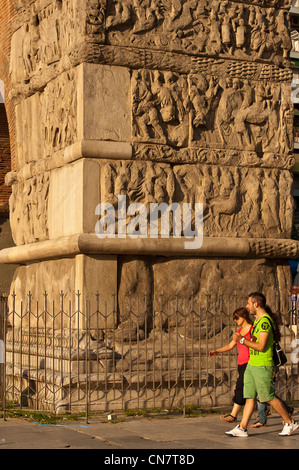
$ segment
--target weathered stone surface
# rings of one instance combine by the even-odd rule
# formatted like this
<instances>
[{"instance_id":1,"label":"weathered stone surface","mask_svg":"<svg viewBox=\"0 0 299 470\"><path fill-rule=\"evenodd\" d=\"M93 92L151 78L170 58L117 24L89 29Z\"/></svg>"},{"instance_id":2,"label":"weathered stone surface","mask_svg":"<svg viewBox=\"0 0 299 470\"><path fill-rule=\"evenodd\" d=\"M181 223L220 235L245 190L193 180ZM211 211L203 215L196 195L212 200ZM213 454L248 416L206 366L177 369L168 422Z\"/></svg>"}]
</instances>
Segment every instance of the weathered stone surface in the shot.
<instances>
[{"instance_id":1,"label":"weathered stone surface","mask_svg":"<svg viewBox=\"0 0 299 470\"><path fill-rule=\"evenodd\" d=\"M127 345L122 366L129 369L138 365L139 342L155 341L157 331L172 344L176 328L182 345L193 337L193 326L204 328L198 337L217 341L222 329L229 338L229 325L223 317L219 297L226 295L235 299L234 306L226 305L227 312L243 303L249 291L262 289L273 309L285 316L291 283L287 258L298 256L298 243L291 240L293 209L291 168L293 164L293 108L290 85L292 77L288 54L291 47L288 12L290 0L239 1L151 0L17 0L11 47L9 103L15 108L16 159L6 181L13 188L10 203L11 226L16 247L0 253L0 260L25 263L17 269L11 288L17 310L29 297L42 303L44 290L57 303L62 302L61 290L87 307L79 322L82 328L90 327L93 337L111 343L114 339ZM131 239L124 231L135 223L135 236L140 228L140 218L130 212L123 218L118 209L119 196L124 197L127 205L136 204L148 223L151 204L182 205L203 203L203 246L192 253L184 248L183 229L178 234L170 217L169 233L160 231L153 240L148 232ZM103 214L95 211L99 203L111 204L115 215L115 234L104 240L96 236L95 228ZM194 302L193 309L204 309L207 296L214 300L211 318L204 320L182 306ZM212 378L220 382L225 376L206 374L200 385L208 394ZM71 318L66 316L62 326L60 315L53 317L55 326L66 328ZM178 323L164 308L163 301L180 314ZM161 353L161 376L166 377L162 369L174 361ZM36 371L33 375L46 381L57 376ZM135 314L121 316L121 304ZM37 316L29 309L33 326L37 327ZM138 304L147 294L145 308L138 310ZM129 379L138 384L137 374ZM75 314L70 323L78 320Z\"/></svg>"}]
</instances>

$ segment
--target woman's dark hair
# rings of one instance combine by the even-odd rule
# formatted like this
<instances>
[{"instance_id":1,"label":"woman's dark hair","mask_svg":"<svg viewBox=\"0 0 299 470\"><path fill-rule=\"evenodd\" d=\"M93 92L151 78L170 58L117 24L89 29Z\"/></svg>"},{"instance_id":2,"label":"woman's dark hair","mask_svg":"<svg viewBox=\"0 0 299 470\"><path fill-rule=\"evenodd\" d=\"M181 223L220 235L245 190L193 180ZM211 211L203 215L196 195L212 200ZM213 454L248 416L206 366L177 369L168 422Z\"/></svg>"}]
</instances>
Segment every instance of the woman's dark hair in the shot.
<instances>
[{"instance_id":1,"label":"woman's dark hair","mask_svg":"<svg viewBox=\"0 0 299 470\"><path fill-rule=\"evenodd\" d=\"M248 323L252 325L253 323L252 319L250 317L249 312L245 307L241 307L239 308L233 312L233 319L236 316L240 317L245 318L245 319Z\"/></svg>"},{"instance_id":2,"label":"woman's dark hair","mask_svg":"<svg viewBox=\"0 0 299 470\"><path fill-rule=\"evenodd\" d=\"M277 317L272 311L270 307L266 303L266 298L263 293L257 292L253 292L247 297L251 297L253 302L256 302L261 308L265 309L266 313L270 316L273 322L274 326L274 339L279 342L281 338L281 334L279 329L279 325Z\"/></svg>"}]
</instances>

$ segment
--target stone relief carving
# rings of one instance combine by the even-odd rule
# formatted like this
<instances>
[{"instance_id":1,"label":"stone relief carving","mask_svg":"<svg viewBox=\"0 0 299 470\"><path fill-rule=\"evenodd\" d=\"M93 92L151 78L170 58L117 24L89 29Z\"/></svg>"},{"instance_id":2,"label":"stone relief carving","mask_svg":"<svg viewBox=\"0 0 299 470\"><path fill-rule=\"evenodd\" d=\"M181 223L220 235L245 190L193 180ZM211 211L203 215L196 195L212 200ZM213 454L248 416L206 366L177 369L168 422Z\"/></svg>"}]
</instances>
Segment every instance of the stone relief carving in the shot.
<instances>
[{"instance_id":1,"label":"stone relief carving","mask_svg":"<svg viewBox=\"0 0 299 470\"><path fill-rule=\"evenodd\" d=\"M133 121L133 136L138 140L142 140L178 146L188 145L189 114L188 111L188 86L186 77L176 75L171 72L165 72L141 70L137 72L133 72L132 88L133 96L132 105Z\"/></svg>"},{"instance_id":2,"label":"stone relief carving","mask_svg":"<svg viewBox=\"0 0 299 470\"><path fill-rule=\"evenodd\" d=\"M195 60L195 68L198 54L208 54L219 57L231 57L251 62L256 59L269 60L276 64L288 66L287 56L291 46L288 30L288 11L280 8L286 8L287 1L251 2L251 4L232 1L159 0L87 0L83 2L76 0L55 1L49 2L41 1L18 3L19 15L12 50L12 84L20 90L22 84L29 84L31 79L44 81L43 71L47 70L47 78L51 79L69 63L79 63L87 59L110 64L116 60L116 65L134 66L140 61L139 67L165 68L168 62L170 71L180 70ZM202 62L214 64L215 58L202 57ZM174 55L164 55L172 51ZM127 48L123 55L123 47Z\"/></svg>"},{"instance_id":3,"label":"stone relief carving","mask_svg":"<svg viewBox=\"0 0 299 470\"><path fill-rule=\"evenodd\" d=\"M44 144L44 155L50 155L54 152L71 144L76 140L77 130L77 76L75 71L70 71L63 74L58 80L49 82L43 95L41 110L42 136Z\"/></svg>"},{"instance_id":4,"label":"stone relief carving","mask_svg":"<svg viewBox=\"0 0 299 470\"><path fill-rule=\"evenodd\" d=\"M17 177L12 184L12 193L10 197L10 221L13 239L16 245L21 245L44 240L48 238L48 214L47 209L49 185L49 171L42 174L28 178L21 177Z\"/></svg>"},{"instance_id":5,"label":"stone relief carving","mask_svg":"<svg viewBox=\"0 0 299 470\"><path fill-rule=\"evenodd\" d=\"M66 147L76 141L77 131L77 78L76 71L72 70L61 74L56 80L50 81L44 89L42 93L36 93L24 100L16 107L17 129L17 143L16 150L18 169L25 163L41 160Z\"/></svg>"},{"instance_id":6,"label":"stone relief carving","mask_svg":"<svg viewBox=\"0 0 299 470\"><path fill-rule=\"evenodd\" d=\"M152 144L133 143L133 150L134 158L138 160L149 160L159 162L186 163L202 163L225 166L230 165L234 165L242 167L268 167L286 169L290 169L294 166L295 160L293 155L280 155L269 152L258 157L257 152L229 150L225 151L220 149L201 149L189 148L175 149L164 145L156 146Z\"/></svg>"},{"instance_id":7,"label":"stone relief carving","mask_svg":"<svg viewBox=\"0 0 299 470\"><path fill-rule=\"evenodd\" d=\"M211 165L180 165L172 166L168 164L136 161L130 162L107 163L103 168L102 201L112 203L117 211L118 195L127 195L127 205L136 202L141 202L147 206L149 215L149 203L191 203L194 210L194 202L202 202L204 206L204 236L220 236L284 238L290 237L292 226L292 219L293 203L289 189L292 185L292 175L287 171L279 171L274 169L226 167L219 167ZM127 223L131 220L128 215Z\"/></svg>"},{"instance_id":8,"label":"stone relief carving","mask_svg":"<svg viewBox=\"0 0 299 470\"><path fill-rule=\"evenodd\" d=\"M59 0L44 7L41 11L37 11L35 6L31 7L29 20L22 27L23 30L22 53L23 60L26 73L25 76L25 81L29 79L34 71L44 65L49 65L59 61L61 57L61 46L60 42L61 34L59 16L62 8L62 4ZM48 41L50 37L52 41Z\"/></svg>"},{"instance_id":9,"label":"stone relief carving","mask_svg":"<svg viewBox=\"0 0 299 470\"><path fill-rule=\"evenodd\" d=\"M288 22L287 11L273 8L282 5L275 2L260 2L250 5L232 1L215 2L188 0L142 0L142 2L134 0L108 0L105 26L108 33L108 42L112 44L133 45L139 47L161 48L176 51L182 51L197 54L201 53L231 55L239 58L255 60L257 58L273 60L275 55L280 55L282 59L287 59L291 44L287 26Z\"/></svg>"},{"instance_id":10,"label":"stone relief carving","mask_svg":"<svg viewBox=\"0 0 299 470\"><path fill-rule=\"evenodd\" d=\"M290 134L290 129L287 125L288 114L292 109L292 105L284 87L280 87L274 84L268 85L262 83L254 84L246 80L233 79L224 79L219 86L220 92L213 101L213 109L210 110L209 125L199 126L199 131L194 132L193 144L203 147L217 145L222 147L224 145L229 148L253 150L259 153L265 152L286 153L291 151L292 134ZM210 93L204 87L198 90L203 95ZM285 108L284 112L280 116L280 108L283 101Z\"/></svg>"},{"instance_id":11,"label":"stone relief carving","mask_svg":"<svg viewBox=\"0 0 299 470\"><path fill-rule=\"evenodd\" d=\"M293 108L290 97L288 84L254 82L247 79L231 78L222 78L201 73L187 76L166 72L141 70L133 73L132 87L133 139L139 141L145 141L151 143L167 144L179 147L211 147L253 151L258 153L273 152L278 154L291 152L293 147L293 132L291 123Z\"/></svg>"},{"instance_id":12,"label":"stone relief carving","mask_svg":"<svg viewBox=\"0 0 299 470\"><path fill-rule=\"evenodd\" d=\"M68 55L72 56L73 51L84 38L100 43L105 41L105 33L103 28L105 8L105 3L98 0L87 0L83 2L76 0L56 0L51 2L36 1L31 3L24 2L23 11L19 13L19 29L15 32L12 50L12 83L16 86L21 87L19 81L27 83L34 77L38 76L39 80L43 80L42 75L46 69L51 71L46 73L48 77L62 71L69 60Z\"/></svg>"}]
</instances>

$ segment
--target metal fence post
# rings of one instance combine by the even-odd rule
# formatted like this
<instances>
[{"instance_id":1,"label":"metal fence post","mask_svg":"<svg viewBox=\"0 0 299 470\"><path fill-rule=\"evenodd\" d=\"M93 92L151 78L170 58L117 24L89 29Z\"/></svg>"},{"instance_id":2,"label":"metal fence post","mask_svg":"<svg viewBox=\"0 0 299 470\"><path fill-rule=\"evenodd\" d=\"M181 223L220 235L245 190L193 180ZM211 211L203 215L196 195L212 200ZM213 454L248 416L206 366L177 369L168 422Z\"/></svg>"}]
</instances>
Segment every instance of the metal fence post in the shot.
<instances>
[{"instance_id":1,"label":"metal fence post","mask_svg":"<svg viewBox=\"0 0 299 470\"><path fill-rule=\"evenodd\" d=\"M1 295L0 300L0 359L0 390L2 402L3 416L4 421L6 421L6 343L5 339L6 335L6 298Z\"/></svg>"}]
</instances>

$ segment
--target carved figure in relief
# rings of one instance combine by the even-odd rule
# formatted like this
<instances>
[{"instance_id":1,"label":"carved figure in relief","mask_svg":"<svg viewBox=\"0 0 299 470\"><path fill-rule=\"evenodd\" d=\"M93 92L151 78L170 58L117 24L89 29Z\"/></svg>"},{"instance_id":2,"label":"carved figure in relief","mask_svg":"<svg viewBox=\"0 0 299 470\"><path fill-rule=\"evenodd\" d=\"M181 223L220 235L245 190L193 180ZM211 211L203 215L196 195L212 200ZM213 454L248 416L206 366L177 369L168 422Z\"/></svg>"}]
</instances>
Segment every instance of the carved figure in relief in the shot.
<instances>
[{"instance_id":1,"label":"carved figure in relief","mask_svg":"<svg viewBox=\"0 0 299 470\"><path fill-rule=\"evenodd\" d=\"M45 208L45 203L48 199L49 187L49 172L45 172L44 174L38 176L37 179L36 191L37 195L37 216L34 222L34 233L36 239L42 239L48 236L48 231L47 216Z\"/></svg>"},{"instance_id":2,"label":"carved figure in relief","mask_svg":"<svg viewBox=\"0 0 299 470\"><path fill-rule=\"evenodd\" d=\"M207 100L204 94L200 93L200 92L196 85L192 84L190 90L190 100L193 106L194 110L194 115L192 121L194 127L205 126L207 125L207 118L209 111L209 105Z\"/></svg>"},{"instance_id":3,"label":"carved figure in relief","mask_svg":"<svg viewBox=\"0 0 299 470\"><path fill-rule=\"evenodd\" d=\"M279 217L283 236L291 237L292 233L293 222L294 212L294 199L292 195L293 179L292 174L288 171L283 171L280 173L279 184L280 206L279 213Z\"/></svg>"},{"instance_id":4,"label":"carved figure in relief","mask_svg":"<svg viewBox=\"0 0 299 470\"><path fill-rule=\"evenodd\" d=\"M215 224L217 230L222 231L220 220L221 220L221 216L226 215L230 216L230 224L225 227L230 231L232 231L236 214L240 211L241 207L241 203L239 181L239 176L237 173L234 178L235 180L234 185L230 190L230 186L226 187L229 189L228 194L225 198L223 193L217 198L213 198L209 203L209 211L207 215L203 219L204 221L209 218L211 218Z\"/></svg>"},{"instance_id":5,"label":"carved figure in relief","mask_svg":"<svg viewBox=\"0 0 299 470\"><path fill-rule=\"evenodd\" d=\"M189 108L189 104L188 87L187 82L184 78L180 77L176 80L176 78L172 72L165 72L164 77L165 87L169 89L176 109L176 117L180 123L184 123L183 122L186 116Z\"/></svg>"},{"instance_id":6,"label":"carved figure in relief","mask_svg":"<svg viewBox=\"0 0 299 470\"><path fill-rule=\"evenodd\" d=\"M282 10L280 10L276 18L277 32L281 41L281 46L283 50L283 56L284 58L288 58L290 50L292 49L292 45L289 30L290 28L287 27L285 23L285 12Z\"/></svg>"},{"instance_id":7,"label":"carved figure in relief","mask_svg":"<svg viewBox=\"0 0 299 470\"><path fill-rule=\"evenodd\" d=\"M177 76L171 72L163 72L142 70L134 74L133 84L132 88L133 92L133 132L137 139L157 141L160 143L168 143L179 146L187 145L189 120L188 111L189 101L187 81L186 78Z\"/></svg>"},{"instance_id":8,"label":"carved figure in relief","mask_svg":"<svg viewBox=\"0 0 299 470\"><path fill-rule=\"evenodd\" d=\"M21 245L34 242L40 240L45 240L48 236L48 220L47 207L49 183L49 176L47 173L27 179L20 177L12 184L12 192L9 203L10 205L10 219L13 238L16 245Z\"/></svg>"},{"instance_id":9,"label":"carved figure in relief","mask_svg":"<svg viewBox=\"0 0 299 470\"><path fill-rule=\"evenodd\" d=\"M165 86L160 73L160 72L156 71L154 74L155 79L152 87L153 91L157 97L157 102L160 106L160 113L162 118L164 122L168 122L173 121L176 117L176 108L174 98L169 87L168 87L166 82Z\"/></svg>"},{"instance_id":10,"label":"carved figure in relief","mask_svg":"<svg viewBox=\"0 0 299 470\"><path fill-rule=\"evenodd\" d=\"M148 139L152 138L149 132L149 126L154 130L154 138L157 137L164 143L166 143L166 138L162 127L160 123L159 114L155 106L152 93L147 83L149 79L149 74L145 71L140 71L136 79L137 84L134 97L133 106L133 114L136 120L139 131L139 135Z\"/></svg>"},{"instance_id":11,"label":"carved figure in relief","mask_svg":"<svg viewBox=\"0 0 299 470\"><path fill-rule=\"evenodd\" d=\"M102 34L105 15L105 9L106 5L101 2L98 2L98 0L94 0L94 1L88 4L89 8L87 12L86 31L89 36Z\"/></svg>"},{"instance_id":12,"label":"carved figure in relief","mask_svg":"<svg viewBox=\"0 0 299 470\"><path fill-rule=\"evenodd\" d=\"M191 118L193 126L191 130L192 134L191 138L193 141L193 128L199 129L199 131L206 130L206 142L209 135L210 122L213 116L213 109L217 104L216 96L220 87L219 84L214 77L210 77L209 81L201 74L199 74L195 77L190 77L190 102L192 106L191 111Z\"/></svg>"},{"instance_id":13,"label":"carved figure in relief","mask_svg":"<svg viewBox=\"0 0 299 470\"><path fill-rule=\"evenodd\" d=\"M133 34L141 33L145 31L151 30L154 26L156 22L156 17L155 12L157 5L155 4L151 5L151 0L133 0L133 3L137 19L132 30Z\"/></svg>"},{"instance_id":14,"label":"carved figure in relief","mask_svg":"<svg viewBox=\"0 0 299 470\"><path fill-rule=\"evenodd\" d=\"M246 108L241 109L239 113L237 113L235 118L236 124L236 131L239 139L240 145L246 145L246 148L251 149L255 149L255 143L252 135L249 131L249 128L247 124L253 124L259 126L266 124L270 124L269 118L270 116L270 110L266 106L266 102L267 96L266 91L263 85L260 83L256 89L255 95L255 99L254 103L250 106Z\"/></svg>"},{"instance_id":15,"label":"carved figure in relief","mask_svg":"<svg viewBox=\"0 0 299 470\"><path fill-rule=\"evenodd\" d=\"M143 47L165 47L171 50L189 51L193 53L204 52L214 54L234 55L238 58L259 58L273 60L274 56L286 58L290 47L290 40L288 30L286 26L284 12L280 12L275 8L265 8L265 2L246 5L230 1L216 2L199 2L195 0L144 0L140 2L136 0L125 0L116 2L112 1L108 3L108 16L106 20L106 29L112 33L109 37L111 43L137 45Z\"/></svg>"},{"instance_id":16,"label":"carved figure in relief","mask_svg":"<svg viewBox=\"0 0 299 470\"><path fill-rule=\"evenodd\" d=\"M212 49L216 54L221 52L221 39L220 26L218 21L217 14L213 9L211 9L209 18L207 24L209 28L209 42L211 45Z\"/></svg>"},{"instance_id":17,"label":"carved figure in relief","mask_svg":"<svg viewBox=\"0 0 299 470\"><path fill-rule=\"evenodd\" d=\"M106 22L106 29L110 29L115 28L121 25L124 25L130 22L132 17L131 5L126 3L127 2L116 2L115 6L115 10L114 14L107 17Z\"/></svg>"},{"instance_id":18,"label":"carved figure in relief","mask_svg":"<svg viewBox=\"0 0 299 470\"><path fill-rule=\"evenodd\" d=\"M280 110L281 116L281 126L280 139L281 153L288 153L293 150L294 135L293 114L293 105L289 97L282 93Z\"/></svg>"},{"instance_id":19,"label":"carved figure in relief","mask_svg":"<svg viewBox=\"0 0 299 470\"><path fill-rule=\"evenodd\" d=\"M233 49L232 38L232 29L231 18L229 14L230 13L226 13L223 18L222 23L221 29L222 45L224 46L224 50L231 54Z\"/></svg>"},{"instance_id":20,"label":"carved figure in relief","mask_svg":"<svg viewBox=\"0 0 299 470\"><path fill-rule=\"evenodd\" d=\"M261 210L260 210L262 198L262 191L261 182L263 179L263 170L258 169L254 171L249 170L247 174L248 175L244 175L244 184L245 186L243 207L242 210L243 214L242 225L245 225L249 227L254 227L255 232L257 236L261 236L263 232L261 225Z\"/></svg>"},{"instance_id":21,"label":"carved figure in relief","mask_svg":"<svg viewBox=\"0 0 299 470\"><path fill-rule=\"evenodd\" d=\"M227 79L226 84L220 99L219 104L216 115L215 122L216 128L218 129L221 141L224 145L226 141L224 135L227 137L231 134L232 130L232 126L231 126L235 119L242 104L243 99L242 94L240 88L240 81L237 79Z\"/></svg>"},{"instance_id":22,"label":"carved figure in relief","mask_svg":"<svg viewBox=\"0 0 299 470\"><path fill-rule=\"evenodd\" d=\"M242 49L245 53L246 49L245 45L246 43L246 38L247 30L246 28L244 19L241 18L238 25L236 29L236 47Z\"/></svg>"},{"instance_id":23,"label":"carved figure in relief","mask_svg":"<svg viewBox=\"0 0 299 470\"><path fill-rule=\"evenodd\" d=\"M185 40L183 40L183 43L186 48L186 50L190 50L196 52L202 52L204 51L208 41L208 33L205 31L204 26L202 22L198 21L194 26L193 29L194 33L194 37L192 39L188 38Z\"/></svg>"},{"instance_id":24,"label":"carved figure in relief","mask_svg":"<svg viewBox=\"0 0 299 470\"><path fill-rule=\"evenodd\" d=\"M263 191L263 198L261 208L262 217L262 221L267 231L268 230L276 230L280 228L279 211L279 199L278 186L273 176L269 173L264 179L262 183Z\"/></svg>"},{"instance_id":25,"label":"carved figure in relief","mask_svg":"<svg viewBox=\"0 0 299 470\"><path fill-rule=\"evenodd\" d=\"M182 6L180 1L177 0L172 2L172 6L171 11L165 18L163 26L165 30L169 31L173 31L184 30L191 27L193 22L193 11L197 6L197 0L187 0ZM164 5L170 2L163 0Z\"/></svg>"},{"instance_id":26,"label":"carved figure in relief","mask_svg":"<svg viewBox=\"0 0 299 470\"><path fill-rule=\"evenodd\" d=\"M39 44L40 36L38 23L37 16L31 11L31 17L29 23L26 24L25 29L25 34L23 42L23 57L25 72L26 72L25 76L25 80L28 80L30 76L35 69L39 59Z\"/></svg>"}]
</instances>

